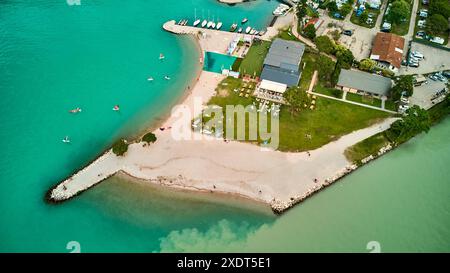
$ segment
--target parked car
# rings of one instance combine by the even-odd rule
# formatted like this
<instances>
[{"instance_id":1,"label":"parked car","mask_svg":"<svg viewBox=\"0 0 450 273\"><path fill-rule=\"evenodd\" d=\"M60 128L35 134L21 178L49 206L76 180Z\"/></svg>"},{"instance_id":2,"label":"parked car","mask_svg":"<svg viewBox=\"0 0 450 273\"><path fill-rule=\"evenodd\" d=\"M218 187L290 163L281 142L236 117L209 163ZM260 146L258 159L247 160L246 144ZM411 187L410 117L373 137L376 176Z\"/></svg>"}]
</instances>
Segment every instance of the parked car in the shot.
<instances>
[{"instance_id":1,"label":"parked car","mask_svg":"<svg viewBox=\"0 0 450 273\"><path fill-rule=\"evenodd\" d=\"M445 40L443 38L439 37L433 37L429 40L432 42L440 44L443 44Z\"/></svg>"},{"instance_id":2,"label":"parked car","mask_svg":"<svg viewBox=\"0 0 450 273\"><path fill-rule=\"evenodd\" d=\"M373 23L373 19L372 18L368 18L366 22L368 24L372 24Z\"/></svg>"},{"instance_id":3,"label":"parked car","mask_svg":"<svg viewBox=\"0 0 450 273\"><path fill-rule=\"evenodd\" d=\"M422 0L422 4L424 5L428 5L429 4L429 0Z\"/></svg>"},{"instance_id":4,"label":"parked car","mask_svg":"<svg viewBox=\"0 0 450 273\"><path fill-rule=\"evenodd\" d=\"M436 81L438 81L438 78L433 74L432 74L428 76L431 80Z\"/></svg>"},{"instance_id":5,"label":"parked car","mask_svg":"<svg viewBox=\"0 0 450 273\"><path fill-rule=\"evenodd\" d=\"M343 34L348 36L352 36L353 32L352 30L345 30L344 29Z\"/></svg>"},{"instance_id":6,"label":"parked car","mask_svg":"<svg viewBox=\"0 0 450 273\"><path fill-rule=\"evenodd\" d=\"M414 67L415 68L419 67L419 63L417 62L410 62L409 65L409 67Z\"/></svg>"},{"instance_id":7,"label":"parked car","mask_svg":"<svg viewBox=\"0 0 450 273\"><path fill-rule=\"evenodd\" d=\"M380 30L383 32L390 32L391 28L391 24L387 22L384 22L382 25Z\"/></svg>"},{"instance_id":8,"label":"parked car","mask_svg":"<svg viewBox=\"0 0 450 273\"><path fill-rule=\"evenodd\" d=\"M407 98L403 97L400 99L401 103L408 104L409 104L409 100Z\"/></svg>"},{"instance_id":9,"label":"parked car","mask_svg":"<svg viewBox=\"0 0 450 273\"><path fill-rule=\"evenodd\" d=\"M450 71L446 71L442 72L442 75L448 78L450 78Z\"/></svg>"},{"instance_id":10,"label":"parked car","mask_svg":"<svg viewBox=\"0 0 450 273\"><path fill-rule=\"evenodd\" d=\"M417 58L422 59L424 58L424 56L421 52L417 51L413 51L412 50L411 55Z\"/></svg>"}]
</instances>

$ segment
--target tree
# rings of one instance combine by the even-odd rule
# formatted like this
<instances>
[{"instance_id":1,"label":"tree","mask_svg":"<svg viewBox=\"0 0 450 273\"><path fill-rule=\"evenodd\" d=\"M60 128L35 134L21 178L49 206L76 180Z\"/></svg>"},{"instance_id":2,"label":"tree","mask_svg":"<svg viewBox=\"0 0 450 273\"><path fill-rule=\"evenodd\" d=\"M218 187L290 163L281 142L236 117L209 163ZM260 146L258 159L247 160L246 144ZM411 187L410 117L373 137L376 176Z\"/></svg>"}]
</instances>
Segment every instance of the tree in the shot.
<instances>
[{"instance_id":1,"label":"tree","mask_svg":"<svg viewBox=\"0 0 450 273\"><path fill-rule=\"evenodd\" d=\"M391 22L399 24L400 23L408 18L410 14L410 4L404 0L395 0L392 4L390 11L387 17L387 19Z\"/></svg>"},{"instance_id":2,"label":"tree","mask_svg":"<svg viewBox=\"0 0 450 273\"><path fill-rule=\"evenodd\" d=\"M149 145L149 143L153 143L155 142L157 138L156 138L155 134L152 133L152 132L148 132L150 133L145 134L142 139L142 141L147 142Z\"/></svg>"},{"instance_id":3,"label":"tree","mask_svg":"<svg viewBox=\"0 0 450 273\"><path fill-rule=\"evenodd\" d=\"M319 36L314 39L315 43L319 51L322 52L329 54L333 53L335 45L333 41L327 36Z\"/></svg>"},{"instance_id":4,"label":"tree","mask_svg":"<svg viewBox=\"0 0 450 273\"><path fill-rule=\"evenodd\" d=\"M438 14L442 15L443 17L447 19L450 18L450 5L448 2L448 0L432 0L430 3L429 7L429 11L431 15Z\"/></svg>"},{"instance_id":5,"label":"tree","mask_svg":"<svg viewBox=\"0 0 450 273\"><path fill-rule=\"evenodd\" d=\"M306 26L303 31L304 35L308 38L312 40L316 37L316 30L313 24L310 24Z\"/></svg>"},{"instance_id":6,"label":"tree","mask_svg":"<svg viewBox=\"0 0 450 273\"><path fill-rule=\"evenodd\" d=\"M398 144L402 143L406 141L412 137L422 132L428 132L431 125L431 121L429 113L425 110L416 105L415 105L406 111L406 115L400 120L395 121L391 126L388 132L388 135L390 139Z\"/></svg>"},{"instance_id":7,"label":"tree","mask_svg":"<svg viewBox=\"0 0 450 273\"><path fill-rule=\"evenodd\" d=\"M362 59L359 65L359 69L363 70L364 71L371 71L375 68L376 64L377 63L373 60L369 59Z\"/></svg>"},{"instance_id":8,"label":"tree","mask_svg":"<svg viewBox=\"0 0 450 273\"><path fill-rule=\"evenodd\" d=\"M329 83L331 79L332 72L334 71L335 66L335 62L332 61L332 59L326 56L322 55L320 55L317 60L317 64L319 69L319 78L323 81L329 85L331 85Z\"/></svg>"},{"instance_id":9,"label":"tree","mask_svg":"<svg viewBox=\"0 0 450 273\"><path fill-rule=\"evenodd\" d=\"M396 101L400 99L403 93L406 96L411 96L413 93L413 81L414 79L412 75L403 75L405 76L400 76L395 82L395 84L391 89L390 93L393 100Z\"/></svg>"},{"instance_id":10,"label":"tree","mask_svg":"<svg viewBox=\"0 0 450 273\"><path fill-rule=\"evenodd\" d=\"M128 148L128 144L125 139L120 139L113 144L112 149L113 153L117 155L117 156L121 156L125 154L127 152Z\"/></svg>"},{"instance_id":11,"label":"tree","mask_svg":"<svg viewBox=\"0 0 450 273\"><path fill-rule=\"evenodd\" d=\"M368 17L368 12L369 11L365 10L361 13L359 22L361 22L365 23L367 21Z\"/></svg>"},{"instance_id":12,"label":"tree","mask_svg":"<svg viewBox=\"0 0 450 273\"><path fill-rule=\"evenodd\" d=\"M327 6L327 8L330 13L334 13L339 11L339 10L335 1L330 1Z\"/></svg>"},{"instance_id":13,"label":"tree","mask_svg":"<svg viewBox=\"0 0 450 273\"><path fill-rule=\"evenodd\" d=\"M294 113L299 112L305 104L307 105L309 104L311 99L310 99L305 91L300 90L299 86L293 86L289 88L283 93L283 96L285 100L288 104L290 109L291 115L293 117Z\"/></svg>"},{"instance_id":14,"label":"tree","mask_svg":"<svg viewBox=\"0 0 450 273\"><path fill-rule=\"evenodd\" d=\"M336 45L335 48L335 52L334 54L337 58L337 62L339 63L342 68L347 69L351 68L352 65L354 60L354 57L352 52L344 46L340 45Z\"/></svg>"},{"instance_id":15,"label":"tree","mask_svg":"<svg viewBox=\"0 0 450 273\"><path fill-rule=\"evenodd\" d=\"M427 29L431 34L435 35L439 34L444 33L448 30L448 20L444 18L445 17L440 14L432 14L428 20L427 25Z\"/></svg>"},{"instance_id":16,"label":"tree","mask_svg":"<svg viewBox=\"0 0 450 273\"><path fill-rule=\"evenodd\" d=\"M341 15L345 17L346 16L352 11L352 5L347 3L343 5L340 10Z\"/></svg>"}]
</instances>

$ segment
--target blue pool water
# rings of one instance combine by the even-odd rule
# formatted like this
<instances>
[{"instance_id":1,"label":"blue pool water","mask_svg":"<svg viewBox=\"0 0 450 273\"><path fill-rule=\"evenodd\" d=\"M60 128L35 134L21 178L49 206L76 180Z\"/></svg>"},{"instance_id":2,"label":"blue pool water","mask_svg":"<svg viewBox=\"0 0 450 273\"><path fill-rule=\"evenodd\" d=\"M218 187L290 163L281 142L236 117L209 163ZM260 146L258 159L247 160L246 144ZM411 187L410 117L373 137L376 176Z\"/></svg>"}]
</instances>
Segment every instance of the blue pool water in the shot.
<instances>
[{"instance_id":1,"label":"blue pool water","mask_svg":"<svg viewBox=\"0 0 450 273\"><path fill-rule=\"evenodd\" d=\"M204 58L204 65L203 69L206 71L218 73L222 73L222 69L227 69L231 70L231 68L236 59L236 57L221 54L212 52L206 52Z\"/></svg>"}]
</instances>

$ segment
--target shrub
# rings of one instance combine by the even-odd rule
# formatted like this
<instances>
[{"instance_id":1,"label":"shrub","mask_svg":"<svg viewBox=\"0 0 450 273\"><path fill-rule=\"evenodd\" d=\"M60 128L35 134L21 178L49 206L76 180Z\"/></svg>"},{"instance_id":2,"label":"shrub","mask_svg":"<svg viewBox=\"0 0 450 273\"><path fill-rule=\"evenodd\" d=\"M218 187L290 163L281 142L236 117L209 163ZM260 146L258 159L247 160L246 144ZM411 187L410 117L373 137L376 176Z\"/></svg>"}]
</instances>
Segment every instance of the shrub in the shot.
<instances>
[{"instance_id":1,"label":"shrub","mask_svg":"<svg viewBox=\"0 0 450 273\"><path fill-rule=\"evenodd\" d=\"M127 152L128 148L128 144L125 139L120 139L113 144L112 149L113 153L117 155L117 156L121 156L125 154Z\"/></svg>"},{"instance_id":2,"label":"shrub","mask_svg":"<svg viewBox=\"0 0 450 273\"><path fill-rule=\"evenodd\" d=\"M150 133L145 134L142 139L142 141L149 143L154 143L157 139L155 135L156 134L151 133L153 132L148 132Z\"/></svg>"}]
</instances>

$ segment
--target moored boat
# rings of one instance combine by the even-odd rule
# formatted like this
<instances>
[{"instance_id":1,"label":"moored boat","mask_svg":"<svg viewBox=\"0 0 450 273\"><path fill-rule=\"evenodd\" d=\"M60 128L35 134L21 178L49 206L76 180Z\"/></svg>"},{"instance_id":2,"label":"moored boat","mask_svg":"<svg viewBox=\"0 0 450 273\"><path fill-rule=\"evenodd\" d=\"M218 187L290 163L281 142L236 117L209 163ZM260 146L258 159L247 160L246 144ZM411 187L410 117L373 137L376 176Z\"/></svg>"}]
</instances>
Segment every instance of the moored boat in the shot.
<instances>
[{"instance_id":1,"label":"moored boat","mask_svg":"<svg viewBox=\"0 0 450 273\"><path fill-rule=\"evenodd\" d=\"M241 26L238 30L238 33L242 33L243 29Z\"/></svg>"},{"instance_id":2,"label":"moored boat","mask_svg":"<svg viewBox=\"0 0 450 273\"><path fill-rule=\"evenodd\" d=\"M223 25L222 22L218 22L216 28L218 31L222 26Z\"/></svg>"},{"instance_id":3,"label":"moored boat","mask_svg":"<svg viewBox=\"0 0 450 273\"><path fill-rule=\"evenodd\" d=\"M204 28L207 24L208 23L206 19L202 21L201 26L202 27Z\"/></svg>"},{"instance_id":4,"label":"moored boat","mask_svg":"<svg viewBox=\"0 0 450 273\"><path fill-rule=\"evenodd\" d=\"M71 113L76 113L81 112L81 108L78 107L76 108L68 111Z\"/></svg>"},{"instance_id":5,"label":"moored boat","mask_svg":"<svg viewBox=\"0 0 450 273\"><path fill-rule=\"evenodd\" d=\"M211 27L213 23L214 22L210 21L207 23L207 28L211 28Z\"/></svg>"},{"instance_id":6,"label":"moored boat","mask_svg":"<svg viewBox=\"0 0 450 273\"><path fill-rule=\"evenodd\" d=\"M202 20L198 19L194 21L193 26L195 27L199 25L201 21Z\"/></svg>"},{"instance_id":7,"label":"moored boat","mask_svg":"<svg viewBox=\"0 0 450 273\"><path fill-rule=\"evenodd\" d=\"M230 29L231 32L234 32L236 30L237 26L237 24L235 23L233 23Z\"/></svg>"},{"instance_id":8,"label":"moored boat","mask_svg":"<svg viewBox=\"0 0 450 273\"><path fill-rule=\"evenodd\" d=\"M245 24L248 20L249 19L245 18L240 22L243 24Z\"/></svg>"},{"instance_id":9,"label":"moored boat","mask_svg":"<svg viewBox=\"0 0 450 273\"><path fill-rule=\"evenodd\" d=\"M247 32L247 34L253 29L249 26L248 26L245 31L246 34Z\"/></svg>"},{"instance_id":10,"label":"moored boat","mask_svg":"<svg viewBox=\"0 0 450 273\"><path fill-rule=\"evenodd\" d=\"M249 33L252 35L254 35L256 32L256 30L252 28Z\"/></svg>"}]
</instances>

